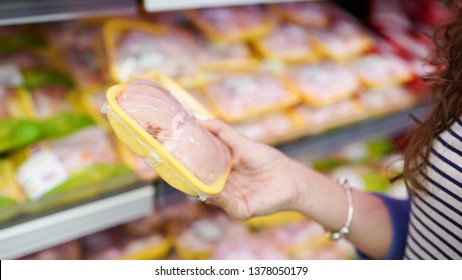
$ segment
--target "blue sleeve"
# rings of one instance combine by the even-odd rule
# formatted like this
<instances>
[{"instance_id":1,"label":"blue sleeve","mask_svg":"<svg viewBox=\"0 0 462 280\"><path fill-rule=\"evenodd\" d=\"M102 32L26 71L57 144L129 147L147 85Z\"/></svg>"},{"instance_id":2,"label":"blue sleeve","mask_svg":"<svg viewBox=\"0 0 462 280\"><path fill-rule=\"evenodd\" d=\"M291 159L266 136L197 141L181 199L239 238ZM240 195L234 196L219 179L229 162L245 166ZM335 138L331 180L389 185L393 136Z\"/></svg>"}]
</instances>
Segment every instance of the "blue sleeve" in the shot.
<instances>
[{"instance_id":1,"label":"blue sleeve","mask_svg":"<svg viewBox=\"0 0 462 280\"><path fill-rule=\"evenodd\" d=\"M388 196L380 194L374 193L376 195L383 201L389 213L392 225L392 231L393 237L391 246L389 250L385 259L390 260L403 259L406 242L409 221L411 200L410 199L404 200L392 198ZM358 251L357 250L358 259L371 259L359 251Z\"/></svg>"}]
</instances>

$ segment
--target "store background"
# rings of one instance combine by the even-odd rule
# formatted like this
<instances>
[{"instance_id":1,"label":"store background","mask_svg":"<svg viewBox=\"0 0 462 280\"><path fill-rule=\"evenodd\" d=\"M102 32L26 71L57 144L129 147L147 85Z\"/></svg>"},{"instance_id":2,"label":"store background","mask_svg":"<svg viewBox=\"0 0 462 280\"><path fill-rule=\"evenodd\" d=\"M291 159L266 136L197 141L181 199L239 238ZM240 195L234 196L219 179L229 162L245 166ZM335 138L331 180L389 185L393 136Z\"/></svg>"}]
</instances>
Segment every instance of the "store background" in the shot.
<instances>
[{"instance_id":1,"label":"store background","mask_svg":"<svg viewBox=\"0 0 462 280\"><path fill-rule=\"evenodd\" d=\"M429 70L426 60L432 44L425 34L433 33L435 24L448 13L438 1L299 1L310 5L308 21L302 22L290 15L288 7L275 3L288 1L184 1L127 0L33 1L20 0L0 2L0 258L5 259L334 259L355 258L353 248L346 242L329 243L323 236L323 228L296 213L283 213L242 222L231 221L223 212L184 195L164 183L135 156L115 139L100 109L104 101L104 92L124 72L110 52L118 52L119 37L112 33L121 32L113 21L122 20L132 33L143 26L167 25L178 40L193 38L193 47L184 48L166 59L179 68L169 69L188 89L195 98L250 137L276 146L288 155L333 177L347 176L357 188L406 197L403 181L390 183L389 179L402 171L400 152L405 144L404 137L413 124L409 115L423 118L430 107L424 84L418 77ZM257 68L288 79L299 64L311 70L308 83L319 82L321 89L330 88L329 98L317 99L320 95L310 92L305 99L282 106L271 99L245 102L225 94L214 96L207 89L222 73L248 81ZM239 5L253 3L272 26L264 32L213 48L207 35L184 9ZM300 37L289 43L274 35L272 45L268 41L276 27L289 22L297 26ZM245 113L231 119L224 108L216 108L221 99L222 104L236 102ZM131 48L133 59L157 59L148 53L136 49L137 40L123 46ZM297 59L273 56L283 54L304 40ZM200 78L187 80L178 69L200 74ZM336 76L332 69L356 77L353 86L345 76ZM324 10L311 2L335 3ZM261 52L262 46L273 46L273 52ZM177 33L178 28L187 33L186 37ZM330 61L329 68L318 61ZM273 105L260 108L263 101ZM201 59L195 57L196 46ZM110 24L117 27L108 32Z\"/></svg>"}]
</instances>

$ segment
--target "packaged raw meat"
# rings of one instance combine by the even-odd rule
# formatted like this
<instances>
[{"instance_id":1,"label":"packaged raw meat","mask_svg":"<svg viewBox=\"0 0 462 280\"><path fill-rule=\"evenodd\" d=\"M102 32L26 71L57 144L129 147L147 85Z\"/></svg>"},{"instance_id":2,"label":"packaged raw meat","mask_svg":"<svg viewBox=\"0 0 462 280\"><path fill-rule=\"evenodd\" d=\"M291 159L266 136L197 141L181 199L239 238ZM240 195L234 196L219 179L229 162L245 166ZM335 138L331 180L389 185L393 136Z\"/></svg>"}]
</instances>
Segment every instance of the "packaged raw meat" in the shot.
<instances>
[{"instance_id":1,"label":"packaged raw meat","mask_svg":"<svg viewBox=\"0 0 462 280\"><path fill-rule=\"evenodd\" d=\"M256 58L255 59L246 43L240 42L222 43L209 41L204 39L203 46L204 44L204 56L202 66L205 70L224 70L237 71L254 69L258 66L258 62Z\"/></svg>"},{"instance_id":2,"label":"packaged raw meat","mask_svg":"<svg viewBox=\"0 0 462 280\"><path fill-rule=\"evenodd\" d=\"M367 111L371 116L376 116L396 111L402 109L407 108L415 104L417 100L416 96L410 92L403 86L393 86L389 87L375 89L371 89L363 91L359 96L360 100Z\"/></svg>"},{"instance_id":3,"label":"packaged raw meat","mask_svg":"<svg viewBox=\"0 0 462 280\"><path fill-rule=\"evenodd\" d=\"M217 115L227 121L232 122L242 121L261 114L286 108L298 102L300 98L290 91L290 85L281 79L270 73L259 71L257 72L249 72L228 74L216 79L205 86L203 90L205 95L214 107Z\"/></svg>"},{"instance_id":4,"label":"packaged raw meat","mask_svg":"<svg viewBox=\"0 0 462 280\"><path fill-rule=\"evenodd\" d=\"M251 139L271 144L276 144L291 138L296 130L296 123L289 112L283 111L279 111L261 115L249 120L232 124L233 127Z\"/></svg>"},{"instance_id":5,"label":"packaged raw meat","mask_svg":"<svg viewBox=\"0 0 462 280\"><path fill-rule=\"evenodd\" d=\"M348 20L345 20L337 20L330 25L327 29L316 29L311 30L314 39L320 51L327 57L340 62L352 59L361 55L372 49L374 45L374 41L359 25Z\"/></svg>"},{"instance_id":6,"label":"packaged raw meat","mask_svg":"<svg viewBox=\"0 0 462 280\"><path fill-rule=\"evenodd\" d=\"M109 79L107 75L108 72L107 65L103 52L95 47L89 48L69 48L63 51L64 56L71 74L74 79L81 87L102 86L108 83Z\"/></svg>"},{"instance_id":7,"label":"packaged raw meat","mask_svg":"<svg viewBox=\"0 0 462 280\"><path fill-rule=\"evenodd\" d=\"M181 258L186 260L197 259L207 259L211 256L217 245L221 243L226 233L227 228L230 220L222 214L219 215L200 218L183 227L177 227L174 234L175 246L176 251Z\"/></svg>"},{"instance_id":8,"label":"packaged raw meat","mask_svg":"<svg viewBox=\"0 0 462 280\"><path fill-rule=\"evenodd\" d=\"M287 71L286 77L293 86L297 93L302 96L306 103L313 106L323 106L331 104L350 98L361 89L361 84L355 73L348 68L342 65L328 61L314 64L302 64L294 66Z\"/></svg>"},{"instance_id":9,"label":"packaged raw meat","mask_svg":"<svg viewBox=\"0 0 462 280\"><path fill-rule=\"evenodd\" d=\"M254 45L256 48L265 58L293 62L313 61L317 59L318 53L313 42L308 30L296 25L288 23L281 23L268 35L258 40L254 41Z\"/></svg>"},{"instance_id":10,"label":"packaged raw meat","mask_svg":"<svg viewBox=\"0 0 462 280\"><path fill-rule=\"evenodd\" d=\"M242 236L237 236L222 243L217 247L211 259L218 260L284 260L289 259L289 256L275 245L271 240L262 236L254 235L240 235Z\"/></svg>"},{"instance_id":11,"label":"packaged raw meat","mask_svg":"<svg viewBox=\"0 0 462 280\"><path fill-rule=\"evenodd\" d=\"M273 228L268 233L268 239L274 244L280 248L292 257L303 251L326 246L330 242L322 226L312 221L306 221L304 222L294 223L283 226Z\"/></svg>"},{"instance_id":12,"label":"packaged raw meat","mask_svg":"<svg viewBox=\"0 0 462 280\"><path fill-rule=\"evenodd\" d=\"M108 105L106 109L111 125L122 142L140 156L170 185L186 193L198 196L205 200L207 194L214 194L222 190L231 167L231 157L229 149L217 138L197 123L194 117L207 118L212 116L184 90L169 78L158 73L151 72L145 76L112 87L108 90L107 97Z\"/></svg>"},{"instance_id":13,"label":"packaged raw meat","mask_svg":"<svg viewBox=\"0 0 462 280\"><path fill-rule=\"evenodd\" d=\"M85 49L93 47L96 39L101 39L102 35L102 24L96 22L72 21L63 21L57 22L42 24L40 28L45 38L54 49L61 51L72 48Z\"/></svg>"},{"instance_id":14,"label":"packaged raw meat","mask_svg":"<svg viewBox=\"0 0 462 280\"><path fill-rule=\"evenodd\" d=\"M311 27L322 28L327 26L330 22L332 16L329 9L330 7L328 4L320 2L291 2L289 3L281 3L269 5L271 11L282 19L287 20L300 25L307 27Z\"/></svg>"},{"instance_id":15,"label":"packaged raw meat","mask_svg":"<svg viewBox=\"0 0 462 280\"><path fill-rule=\"evenodd\" d=\"M54 247L40 251L36 253L19 258L22 260L77 260L81 259L82 255L81 248L78 241L70 241Z\"/></svg>"},{"instance_id":16,"label":"packaged raw meat","mask_svg":"<svg viewBox=\"0 0 462 280\"><path fill-rule=\"evenodd\" d=\"M222 7L207 8L189 11L188 15L189 15L192 22L213 41L222 42L230 42L243 41L257 38L269 33L273 27L273 21L264 11L260 6L252 5L248 5L244 6Z\"/></svg>"},{"instance_id":17,"label":"packaged raw meat","mask_svg":"<svg viewBox=\"0 0 462 280\"><path fill-rule=\"evenodd\" d=\"M415 78L415 75L411 66L404 60L392 54L370 54L372 55L365 56L351 62L351 67L366 86L373 88L384 87L408 82Z\"/></svg>"},{"instance_id":18,"label":"packaged raw meat","mask_svg":"<svg viewBox=\"0 0 462 280\"><path fill-rule=\"evenodd\" d=\"M315 108L304 105L297 106L293 110L294 114L300 119L299 125L301 130L307 133L318 133L330 129L355 122L363 119L367 117L365 110L360 102L353 100L346 100L331 105L318 108Z\"/></svg>"},{"instance_id":19,"label":"packaged raw meat","mask_svg":"<svg viewBox=\"0 0 462 280\"><path fill-rule=\"evenodd\" d=\"M100 127L92 126L78 131L66 137L36 144L22 153L22 160L16 171L16 178L28 197L33 200L49 196L61 194L61 203L69 202L63 197L69 194L71 200L77 200L82 197L93 196L112 188L121 187L117 184L108 182L107 185L97 188L93 184L111 179L116 179L122 184L131 183L133 179L131 169L119 163L118 155L115 150L114 141L110 134ZM129 177L125 181L125 174ZM79 193L80 188L84 191Z\"/></svg>"},{"instance_id":20,"label":"packaged raw meat","mask_svg":"<svg viewBox=\"0 0 462 280\"><path fill-rule=\"evenodd\" d=\"M114 80L119 81L125 81L133 77L138 76L152 70L156 70L177 80L184 86L194 86L202 83L199 73L200 62L203 56L201 47L197 39L182 29L139 22L123 20L109 20L104 27L104 37L105 43L109 56L110 72Z\"/></svg>"},{"instance_id":21,"label":"packaged raw meat","mask_svg":"<svg viewBox=\"0 0 462 280\"><path fill-rule=\"evenodd\" d=\"M126 242L122 249L122 259L129 260L157 260L165 258L169 252L172 246L170 240L161 234L152 234L148 236L130 239Z\"/></svg>"},{"instance_id":22,"label":"packaged raw meat","mask_svg":"<svg viewBox=\"0 0 462 280\"><path fill-rule=\"evenodd\" d=\"M14 89L10 87L5 87L0 85L0 119L5 118L27 118L31 117L31 113L26 109L25 98L25 94L28 94L23 91Z\"/></svg>"}]
</instances>

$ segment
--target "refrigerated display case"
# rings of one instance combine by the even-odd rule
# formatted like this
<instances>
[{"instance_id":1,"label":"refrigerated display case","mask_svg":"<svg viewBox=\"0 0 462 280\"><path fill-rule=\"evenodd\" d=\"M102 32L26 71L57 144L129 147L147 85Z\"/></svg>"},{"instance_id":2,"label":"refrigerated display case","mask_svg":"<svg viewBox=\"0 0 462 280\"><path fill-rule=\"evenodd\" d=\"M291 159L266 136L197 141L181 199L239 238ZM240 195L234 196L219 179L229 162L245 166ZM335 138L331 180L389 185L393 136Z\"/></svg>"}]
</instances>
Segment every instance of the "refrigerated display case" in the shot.
<instances>
[{"instance_id":1,"label":"refrigerated display case","mask_svg":"<svg viewBox=\"0 0 462 280\"><path fill-rule=\"evenodd\" d=\"M45 41L51 42L51 52L57 61L52 61L56 69L70 75L74 79L91 81L70 86L77 91L76 101L85 105L78 105L98 126L108 128L105 118L98 113L101 103L98 98L113 81L109 81L109 67L103 66L111 58L107 53L108 41L100 33L107 20L117 19L121 22L135 22L133 26L153 26L163 17L173 15L168 23L192 36L199 49L196 53L200 71L204 73L203 83L208 85L222 81L223 77L232 77L236 83L226 82L227 89L233 94L258 92L256 85L242 74L247 71L264 71L285 81L290 79L284 77L293 67L292 63L263 57L255 51L257 37L269 33L264 32L254 37L233 37L252 55L252 59L246 60L243 67L225 67L221 64L211 67L203 53L212 50L211 45L218 44L195 28L190 14L182 11L189 9L210 8L220 12L220 8L239 5L271 5L271 9L266 6L260 6L272 20L272 24L283 20L271 13L277 3L290 1L266 0L245 1L237 0L209 1L195 0L168 1L146 0L141 3L137 1L119 0L80 1L79 6L73 1L43 1L39 4L32 1L5 1L0 4L0 14L5 14L0 21L8 38L9 30L30 29L23 32L28 35L36 31L76 35L82 37L87 24L97 26L96 40L87 45L74 42L72 37L66 46L65 36L50 37L44 36ZM354 89L341 99L322 103L300 105L300 101L262 112L256 111L242 119L232 118L228 119L235 127L256 140L274 145L287 155L307 164L343 146L356 141L398 134L414 126L409 114L421 118L426 115L431 106L414 93L411 78L393 80L386 85L406 84L406 90L382 90L403 101L393 106L380 107L381 100L373 99L367 85ZM51 206L44 200L31 200L24 204L16 204L7 209L14 214L0 224L0 258L5 259L17 258L69 241L81 238L105 229L132 221L152 213L155 206L155 186L164 183L155 175L141 176L136 163L145 164L119 143L116 144L121 160L127 167L132 169L132 173L98 182L93 182L84 187L90 195L73 200L78 194L70 192L63 196L61 200L71 199L65 203L54 203L50 200ZM382 46L371 46L369 39L375 44L388 45L377 35L343 10L339 15L332 16L329 20L350 22L364 29L367 46L345 59L355 59L371 52L381 52ZM188 84L200 102L204 102L212 111L217 110L216 98L207 92L207 88L197 84ZM305 72L302 76L328 83L332 76L319 74L315 68L311 76ZM271 115L286 114L290 124L271 127L272 122L281 121L280 117L271 119ZM340 106L327 109L324 105L337 106L346 99L348 108L339 123ZM357 7L345 6L355 12L361 12L368 3L362 0L362 5ZM159 56L149 57L150 68L158 62ZM318 48L324 48L315 35L311 41ZM106 72L107 76L100 79L93 74ZM214 258L224 258L230 256L218 252ZM281 133L270 131L279 128L288 130ZM233 100L225 100L224 104L232 105ZM295 1L301 3L330 1ZM101 191L96 195L90 193L96 189ZM347 36L343 40L357 42ZM139 28L137 35L147 29ZM10 157L12 153L8 151L4 157ZM57 21L72 20L63 24ZM149 40L160 40L155 36ZM2 65L0 74L6 69ZM50 92L49 97L58 95ZM81 74L88 68L90 72ZM306 110L299 106L309 106ZM186 253L182 256L194 256ZM310 58L307 63L313 63ZM33 23L44 22L39 25Z\"/></svg>"}]
</instances>

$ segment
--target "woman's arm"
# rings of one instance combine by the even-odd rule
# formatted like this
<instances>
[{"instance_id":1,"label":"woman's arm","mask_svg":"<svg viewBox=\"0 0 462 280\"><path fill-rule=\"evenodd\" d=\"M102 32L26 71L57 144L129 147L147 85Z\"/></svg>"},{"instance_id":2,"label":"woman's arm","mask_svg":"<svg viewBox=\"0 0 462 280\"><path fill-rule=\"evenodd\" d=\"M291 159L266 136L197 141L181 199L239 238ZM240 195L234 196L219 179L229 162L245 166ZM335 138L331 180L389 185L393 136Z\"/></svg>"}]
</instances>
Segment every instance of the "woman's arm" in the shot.
<instances>
[{"instance_id":1,"label":"woman's arm","mask_svg":"<svg viewBox=\"0 0 462 280\"><path fill-rule=\"evenodd\" d=\"M348 205L345 192L337 182L320 173L316 172L289 158L274 148L248 139L221 121L213 120L202 124L229 146L233 154L234 166L232 171L222 192L209 198L206 202L211 203L223 208L231 216L238 219L246 219L253 216L269 214L283 210L291 210L300 212L315 220L327 229L336 230L343 226L347 218ZM348 238L361 252L373 258L382 258L386 256L392 242L392 226L387 208L381 199L372 194L357 191L353 191L354 214Z\"/></svg>"}]
</instances>

